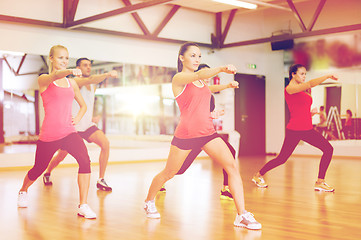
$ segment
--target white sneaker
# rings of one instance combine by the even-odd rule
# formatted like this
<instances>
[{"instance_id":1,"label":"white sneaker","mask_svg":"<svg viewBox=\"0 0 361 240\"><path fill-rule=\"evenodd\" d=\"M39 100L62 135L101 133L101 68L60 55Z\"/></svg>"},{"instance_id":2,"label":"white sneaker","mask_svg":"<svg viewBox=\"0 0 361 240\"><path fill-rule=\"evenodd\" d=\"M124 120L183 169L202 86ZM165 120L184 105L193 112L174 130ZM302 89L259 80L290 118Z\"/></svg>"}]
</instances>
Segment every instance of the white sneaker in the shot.
<instances>
[{"instance_id":1,"label":"white sneaker","mask_svg":"<svg viewBox=\"0 0 361 240\"><path fill-rule=\"evenodd\" d=\"M160 218L160 215L157 210L155 205L155 201L153 200L145 202L144 207L145 212L146 212L148 218Z\"/></svg>"},{"instance_id":2,"label":"white sneaker","mask_svg":"<svg viewBox=\"0 0 361 240\"><path fill-rule=\"evenodd\" d=\"M20 191L18 195L18 199L17 203L18 207L23 208L24 208L28 207L28 199L27 192L24 191Z\"/></svg>"},{"instance_id":3,"label":"white sneaker","mask_svg":"<svg viewBox=\"0 0 361 240\"><path fill-rule=\"evenodd\" d=\"M258 230L262 228L261 224L255 220L253 213L247 212L246 209L242 215L237 214L236 218L234 222L234 225L238 227L244 227L248 229L254 230Z\"/></svg>"},{"instance_id":4,"label":"white sneaker","mask_svg":"<svg viewBox=\"0 0 361 240\"><path fill-rule=\"evenodd\" d=\"M88 204L81 204L80 206L79 204L78 211L78 215L85 218L90 219L95 219L96 217L96 215L89 206Z\"/></svg>"}]
</instances>

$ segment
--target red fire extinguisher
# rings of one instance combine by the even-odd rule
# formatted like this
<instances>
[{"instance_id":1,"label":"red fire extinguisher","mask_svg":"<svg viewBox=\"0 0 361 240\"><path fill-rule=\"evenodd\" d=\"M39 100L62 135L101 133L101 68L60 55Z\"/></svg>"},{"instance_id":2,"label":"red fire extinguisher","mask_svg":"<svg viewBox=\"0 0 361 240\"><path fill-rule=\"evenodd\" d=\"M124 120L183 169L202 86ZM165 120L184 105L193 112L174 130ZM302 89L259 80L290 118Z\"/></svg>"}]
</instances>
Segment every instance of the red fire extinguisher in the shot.
<instances>
[{"instance_id":1,"label":"red fire extinguisher","mask_svg":"<svg viewBox=\"0 0 361 240\"><path fill-rule=\"evenodd\" d=\"M220 79L217 74L214 78L213 76L213 85L219 85L220 83Z\"/></svg>"}]
</instances>

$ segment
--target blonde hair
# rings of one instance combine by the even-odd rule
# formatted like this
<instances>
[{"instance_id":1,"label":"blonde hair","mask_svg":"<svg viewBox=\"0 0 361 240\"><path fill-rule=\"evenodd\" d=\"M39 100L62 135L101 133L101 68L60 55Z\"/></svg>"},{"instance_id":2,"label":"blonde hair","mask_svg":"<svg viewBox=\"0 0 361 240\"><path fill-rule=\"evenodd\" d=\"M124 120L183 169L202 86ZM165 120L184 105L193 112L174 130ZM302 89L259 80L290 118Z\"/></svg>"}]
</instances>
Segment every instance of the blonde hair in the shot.
<instances>
[{"instance_id":1,"label":"blonde hair","mask_svg":"<svg viewBox=\"0 0 361 240\"><path fill-rule=\"evenodd\" d=\"M65 47L61 45L54 45L56 46L52 46L49 53L49 73L51 73L53 69L53 66L51 60L50 62L50 57L53 57L54 53L56 49L65 49L68 53L68 49Z\"/></svg>"}]
</instances>

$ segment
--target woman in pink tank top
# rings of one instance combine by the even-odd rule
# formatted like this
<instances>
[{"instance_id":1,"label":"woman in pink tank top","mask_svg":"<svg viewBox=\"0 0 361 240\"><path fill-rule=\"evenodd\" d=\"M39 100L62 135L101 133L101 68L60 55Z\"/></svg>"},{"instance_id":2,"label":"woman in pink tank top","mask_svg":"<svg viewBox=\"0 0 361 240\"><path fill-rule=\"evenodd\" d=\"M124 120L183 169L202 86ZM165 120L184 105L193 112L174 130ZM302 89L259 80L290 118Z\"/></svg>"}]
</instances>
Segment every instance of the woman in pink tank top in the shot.
<instances>
[{"instance_id":1,"label":"woman in pink tank top","mask_svg":"<svg viewBox=\"0 0 361 240\"><path fill-rule=\"evenodd\" d=\"M55 152L59 149L67 150L77 161L79 165L78 178L80 201L78 208L78 215L87 218L96 218L96 215L87 204L87 198L90 179L90 161L85 144L76 131L74 125L79 122L86 111L86 105L80 93L78 86L73 79L65 78L69 75L81 76L81 69L66 69L69 60L68 51L64 46L58 45L52 47L49 54L50 68L50 74L44 74L38 77L39 91L42 97L45 115L37 144L34 166L30 169L26 175L18 197L18 207L28 207L28 201L27 190L45 170ZM78 102L80 109L77 115L72 120L72 103L74 98Z\"/></svg>"},{"instance_id":2,"label":"woman in pink tank top","mask_svg":"<svg viewBox=\"0 0 361 240\"><path fill-rule=\"evenodd\" d=\"M245 227L249 229L261 229L261 224L254 219L253 214L245 210L244 202L243 185L235 160L226 144L216 132L213 126L210 111L210 106L211 92L208 87L202 80L213 76L221 72L233 74L237 71L233 64L215 68L205 68L195 73L200 63L201 53L197 44L189 42L181 46L178 56L178 73L172 78L172 89L175 96L181 112L180 121L176 129L165 168L159 174L154 177L146 198L144 206L148 218L161 218L156 208L154 200L157 193L165 183L170 179L178 172L186 158L193 149L201 148L213 159L221 164L228 174L229 185L238 213L233 225Z\"/></svg>"},{"instance_id":3,"label":"woman in pink tank top","mask_svg":"<svg viewBox=\"0 0 361 240\"><path fill-rule=\"evenodd\" d=\"M264 165L260 171L255 174L252 180L258 187L264 188L268 187L263 177L264 174L287 161L296 147L300 140L304 141L315 147L319 148L323 153L320 163L319 168L318 178L315 184L314 189L317 191L333 192L334 188L330 187L324 180L326 172L330 163L333 153L333 147L319 132L313 129L312 123L311 110L312 98L309 92L311 88L316 86L328 79L338 80L334 75L327 75L305 82L306 74L306 68L300 64L293 64L289 70L289 76L290 82L284 91L286 100L291 116L286 128L286 132L284 142L279 155Z\"/></svg>"}]
</instances>

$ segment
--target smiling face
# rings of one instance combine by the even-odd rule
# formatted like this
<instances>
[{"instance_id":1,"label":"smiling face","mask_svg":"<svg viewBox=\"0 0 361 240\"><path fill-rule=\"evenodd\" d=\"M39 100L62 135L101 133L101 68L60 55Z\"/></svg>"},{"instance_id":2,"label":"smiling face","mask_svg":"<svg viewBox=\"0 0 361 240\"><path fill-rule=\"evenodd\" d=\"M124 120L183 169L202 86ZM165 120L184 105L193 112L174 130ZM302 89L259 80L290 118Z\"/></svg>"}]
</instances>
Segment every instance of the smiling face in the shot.
<instances>
[{"instance_id":1,"label":"smiling face","mask_svg":"<svg viewBox=\"0 0 361 240\"><path fill-rule=\"evenodd\" d=\"M201 53L199 47L195 46L189 46L187 50L183 53L185 54L179 56L179 58L183 65L183 71L187 71L192 72L196 71L200 63L201 55Z\"/></svg>"},{"instance_id":2,"label":"smiling face","mask_svg":"<svg viewBox=\"0 0 361 240\"><path fill-rule=\"evenodd\" d=\"M305 82L306 76L306 69L303 67L299 67L301 68L298 68L296 73L292 73L292 79L294 79L297 83L301 83Z\"/></svg>"},{"instance_id":3,"label":"smiling face","mask_svg":"<svg viewBox=\"0 0 361 240\"><path fill-rule=\"evenodd\" d=\"M59 70L63 70L67 68L69 60L69 55L67 49L64 47L55 47L53 50L53 47L49 55L49 60L51 64L52 70L52 71Z\"/></svg>"}]
</instances>

